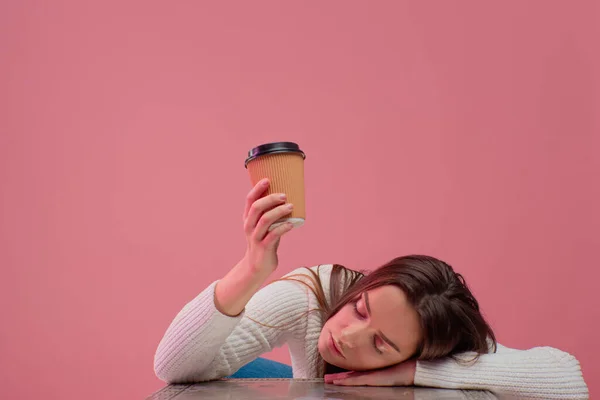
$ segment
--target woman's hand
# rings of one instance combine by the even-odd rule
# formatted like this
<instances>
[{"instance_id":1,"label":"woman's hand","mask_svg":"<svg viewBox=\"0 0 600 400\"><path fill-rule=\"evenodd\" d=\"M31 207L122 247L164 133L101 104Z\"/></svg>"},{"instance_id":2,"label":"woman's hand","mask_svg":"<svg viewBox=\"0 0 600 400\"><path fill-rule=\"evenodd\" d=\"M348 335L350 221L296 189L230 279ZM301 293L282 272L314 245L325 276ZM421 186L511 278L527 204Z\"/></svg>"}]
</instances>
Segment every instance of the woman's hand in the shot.
<instances>
[{"instance_id":1,"label":"woman's hand","mask_svg":"<svg viewBox=\"0 0 600 400\"><path fill-rule=\"evenodd\" d=\"M277 268L278 263L277 250L281 237L293 228L292 223L285 223L269 231L269 228L273 223L291 213L293 204L285 204L286 198L285 194L279 193L261 197L269 187L269 179L262 179L247 195L245 208L243 216L244 224L244 230L247 240L247 249L244 258L250 268L261 275L268 276Z\"/></svg>"},{"instance_id":2,"label":"woman's hand","mask_svg":"<svg viewBox=\"0 0 600 400\"><path fill-rule=\"evenodd\" d=\"M333 374L325 375L325 383L327 383L344 386L410 386L414 385L414 379L416 371L416 360L409 360L386 368L369 371L352 371Z\"/></svg>"},{"instance_id":3,"label":"woman's hand","mask_svg":"<svg viewBox=\"0 0 600 400\"><path fill-rule=\"evenodd\" d=\"M261 181L249 192L243 217L244 221L244 229L247 240L247 247L245 255L239 263L232 269L216 284L214 301L216 307L221 313L231 316L238 316L243 310L248 302L277 267L278 262L277 249L281 236L292 229L292 224L282 224L269 232L269 228L273 223L291 212L289 205L285 205L285 196L281 194L274 194L262 197L269 185L269 181L265 179Z\"/></svg>"}]
</instances>

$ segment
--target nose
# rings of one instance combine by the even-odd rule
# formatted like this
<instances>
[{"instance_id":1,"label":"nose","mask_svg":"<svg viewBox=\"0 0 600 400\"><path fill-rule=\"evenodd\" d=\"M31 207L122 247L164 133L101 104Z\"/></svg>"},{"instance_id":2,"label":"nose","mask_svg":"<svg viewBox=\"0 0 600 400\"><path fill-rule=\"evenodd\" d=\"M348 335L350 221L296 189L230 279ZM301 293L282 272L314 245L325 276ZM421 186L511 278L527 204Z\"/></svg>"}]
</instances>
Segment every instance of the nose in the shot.
<instances>
[{"instance_id":1,"label":"nose","mask_svg":"<svg viewBox=\"0 0 600 400\"><path fill-rule=\"evenodd\" d=\"M351 349L359 346L361 338L365 336L364 334L366 327L361 324L353 324L348 326L341 330L340 339L342 346Z\"/></svg>"}]
</instances>

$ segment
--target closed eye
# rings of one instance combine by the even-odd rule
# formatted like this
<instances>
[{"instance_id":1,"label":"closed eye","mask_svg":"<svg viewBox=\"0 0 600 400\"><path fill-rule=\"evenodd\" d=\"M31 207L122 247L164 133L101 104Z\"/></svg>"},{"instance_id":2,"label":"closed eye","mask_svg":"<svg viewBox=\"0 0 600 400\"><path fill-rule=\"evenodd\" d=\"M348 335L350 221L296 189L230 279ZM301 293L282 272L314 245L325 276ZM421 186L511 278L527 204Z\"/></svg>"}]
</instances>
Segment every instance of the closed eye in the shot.
<instances>
[{"instance_id":1,"label":"closed eye","mask_svg":"<svg viewBox=\"0 0 600 400\"><path fill-rule=\"evenodd\" d=\"M358 308L358 300L352 302L355 315L360 319L366 319L367 317L360 312ZM377 344L377 340L378 338L375 334L373 337L373 346L375 350L376 350L378 354L383 354L383 350L382 352Z\"/></svg>"},{"instance_id":2,"label":"closed eye","mask_svg":"<svg viewBox=\"0 0 600 400\"><path fill-rule=\"evenodd\" d=\"M374 336L373 339L373 345L375 349L379 354L383 354L383 351L379 349L378 345L377 344L377 338L378 340L377 336Z\"/></svg>"},{"instance_id":3,"label":"closed eye","mask_svg":"<svg viewBox=\"0 0 600 400\"><path fill-rule=\"evenodd\" d=\"M358 303L358 301L354 301L353 304L354 311L356 315L359 319L364 319L367 317L360 313L360 312L357 305Z\"/></svg>"}]
</instances>

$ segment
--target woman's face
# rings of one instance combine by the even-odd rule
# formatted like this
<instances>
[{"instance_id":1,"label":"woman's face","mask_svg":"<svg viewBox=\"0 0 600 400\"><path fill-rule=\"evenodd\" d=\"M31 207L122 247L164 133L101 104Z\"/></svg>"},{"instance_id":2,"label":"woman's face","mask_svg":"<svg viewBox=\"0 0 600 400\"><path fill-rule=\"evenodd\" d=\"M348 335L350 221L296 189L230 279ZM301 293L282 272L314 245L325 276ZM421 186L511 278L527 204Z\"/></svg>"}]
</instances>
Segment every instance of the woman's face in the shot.
<instances>
[{"instance_id":1,"label":"woman's face","mask_svg":"<svg viewBox=\"0 0 600 400\"><path fill-rule=\"evenodd\" d=\"M363 293L358 297L347 304L326 322L321 332L318 342L318 349L324 360L330 364L349 370L369 370L385 367L399 363L412 357L416 352L422 336L418 315L413 307L409 303L403 291L396 286L386 285Z\"/></svg>"}]
</instances>

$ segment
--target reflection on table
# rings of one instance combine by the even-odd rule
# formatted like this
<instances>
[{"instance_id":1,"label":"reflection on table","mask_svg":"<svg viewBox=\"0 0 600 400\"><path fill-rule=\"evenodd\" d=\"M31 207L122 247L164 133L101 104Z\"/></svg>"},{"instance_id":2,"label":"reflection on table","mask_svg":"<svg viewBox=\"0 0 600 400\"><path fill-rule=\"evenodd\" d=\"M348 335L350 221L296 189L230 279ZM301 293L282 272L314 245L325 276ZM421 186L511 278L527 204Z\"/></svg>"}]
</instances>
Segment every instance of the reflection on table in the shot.
<instances>
[{"instance_id":1,"label":"reflection on table","mask_svg":"<svg viewBox=\"0 0 600 400\"><path fill-rule=\"evenodd\" d=\"M470 391L409 387L348 387L325 384L322 379L225 379L216 381L195 384L169 385L150 396L146 400L172 400L227 399L246 399L250 400L267 399L327 399L336 400L383 399L428 400L432 399L453 400L488 400L497 399L502 400L515 399L515 397L498 395L484 391Z\"/></svg>"}]
</instances>

